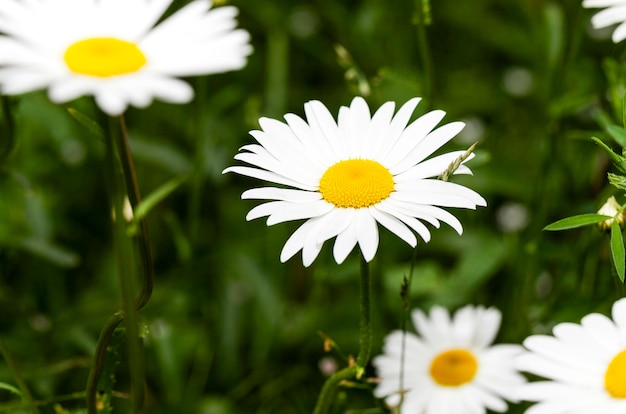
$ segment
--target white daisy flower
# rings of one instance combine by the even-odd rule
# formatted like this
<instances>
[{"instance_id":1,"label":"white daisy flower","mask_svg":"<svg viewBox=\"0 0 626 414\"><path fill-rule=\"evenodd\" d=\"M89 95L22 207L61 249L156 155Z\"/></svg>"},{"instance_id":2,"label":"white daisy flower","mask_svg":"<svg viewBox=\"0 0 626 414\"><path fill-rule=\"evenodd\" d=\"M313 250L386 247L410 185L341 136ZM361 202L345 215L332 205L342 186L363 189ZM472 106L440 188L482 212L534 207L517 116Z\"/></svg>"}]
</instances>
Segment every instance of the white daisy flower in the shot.
<instances>
[{"instance_id":1,"label":"white daisy flower","mask_svg":"<svg viewBox=\"0 0 626 414\"><path fill-rule=\"evenodd\" d=\"M520 369L549 380L529 383L520 389L518 396L524 400L538 402L526 410L526 414L619 414L626 413L626 299L620 299L613 305L612 312L613 320L603 315L595 313L585 316L580 324L560 323L553 328L553 336L541 335L530 336L524 341L524 345L530 352L518 357L516 366Z\"/></svg>"},{"instance_id":2,"label":"white daisy flower","mask_svg":"<svg viewBox=\"0 0 626 414\"><path fill-rule=\"evenodd\" d=\"M583 7L590 8L606 8L594 15L591 20L592 26L596 29L606 28L618 24L612 35L612 39L615 44L625 39L626 39L626 0L583 0Z\"/></svg>"},{"instance_id":3,"label":"white daisy flower","mask_svg":"<svg viewBox=\"0 0 626 414\"><path fill-rule=\"evenodd\" d=\"M248 32L235 28L237 9L231 6L212 9L209 0L195 0L155 26L173 0L1 0L0 5L0 90L3 94L14 95L47 88L50 99L56 103L63 103L85 95L93 95L101 109L113 116L121 114L129 104L138 107L147 107L154 97L172 103L187 103L193 98L193 90L187 83L174 77L200 75L242 69L251 50Z\"/></svg>"},{"instance_id":4,"label":"white daisy flower","mask_svg":"<svg viewBox=\"0 0 626 414\"><path fill-rule=\"evenodd\" d=\"M228 167L224 172L233 172L282 185L290 188L267 187L251 189L242 194L242 199L264 199L275 200L255 207L247 215L248 220L266 216L268 225L294 220L307 219L287 241L280 256L283 263L302 249L304 266L309 266L318 255L325 241L336 236L333 252L337 263L341 263L358 243L365 259L369 262L376 253L379 241L378 222L413 247L417 242L415 232L428 242L431 234L421 220L438 227L440 219L461 234L463 226L453 215L440 207L474 208L486 205L486 201L477 193L458 184L430 178L438 176L465 151L457 151L441 155L425 161L427 157L455 136L465 125L461 122L454 122L434 129L446 113L437 109L406 125L420 99L414 98L401 107L394 117L394 102L386 102L372 117L364 98L356 97L349 106L340 108L337 123L322 102L312 101L304 105L306 121L293 114L285 114L286 123L266 118L258 120L262 130L250 132L258 143L244 146L234 158L252 165ZM455 173L467 174L472 173L464 164Z\"/></svg>"},{"instance_id":5,"label":"white daisy flower","mask_svg":"<svg viewBox=\"0 0 626 414\"><path fill-rule=\"evenodd\" d=\"M431 308L430 317L419 310L412 311L413 323L420 336L407 332L404 337L402 331L394 331L385 338L383 354L374 358L373 363L381 380L373 393L376 397L385 399L388 406L395 407L401 404L399 414L485 414L487 409L498 412L505 412L508 408L505 400L516 402L515 394L518 387L525 383L525 378L514 368L513 359L524 351L520 345L503 344L490 346L499 330L501 319L501 313L493 308L467 306L458 310L452 319L446 309L439 307ZM405 340L403 357L403 340Z\"/></svg>"}]
</instances>

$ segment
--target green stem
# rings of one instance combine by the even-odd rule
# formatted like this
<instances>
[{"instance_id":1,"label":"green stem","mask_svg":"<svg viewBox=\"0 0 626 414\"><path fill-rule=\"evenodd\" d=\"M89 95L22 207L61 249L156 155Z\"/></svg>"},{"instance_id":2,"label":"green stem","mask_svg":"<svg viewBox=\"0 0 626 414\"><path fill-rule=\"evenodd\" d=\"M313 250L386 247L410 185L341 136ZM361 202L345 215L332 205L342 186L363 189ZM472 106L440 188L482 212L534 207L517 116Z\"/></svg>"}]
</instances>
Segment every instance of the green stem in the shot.
<instances>
[{"instance_id":1,"label":"green stem","mask_svg":"<svg viewBox=\"0 0 626 414\"><path fill-rule=\"evenodd\" d=\"M405 393L404 392L405 359L406 351L406 343L407 321L409 318L411 303L410 299L411 291L411 287L417 255L417 245L414 251L408 277L405 279L405 283L401 290L401 294L403 301L403 307L401 324L402 338L400 364L400 377L399 381L400 401L398 405L398 410L401 410L404 400Z\"/></svg>"},{"instance_id":2,"label":"green stem","mask_svg":"<svg viewBox=\"0 0 626 414\"><path fill-rule=\"evenodd\" d=\"M129 143L128 134L124 118L121 116L115 119L109 118L105 124L107 151L107 181L115 212L114 229L114 241L123 302L123 311L117 312L109 318L102 329L97 343L93 366L89 374L86 392L87 407L89 414L96 414L96 397L98 384L103 368L107 350L113 333L120 323L126 319L126 331L131 382L131 396L134 412L140 411L143 401L143 383L144 373L142 349L140 344L137 312L147 304L153 291L154 274L149 236L145 219L139 221L138 244L142 270L142 281L140 294L135 298L133 285L136 271L133 243L128 234L127 225L124 218L124 204L127 196L133 211L140 202L141 198L134 163Z\"/></svg>"},{"instance_id":3,"label":"green stem","mask_svg":"<svg viewBox=\"0 0 626 414\"><path fill-rule=\"evenodd\" d=\"M416 18L418 45L422 65L423 75L423 97L430 106L432 99L432 92L434 80L434 74L432 61L427 34L426 27L430 20L430 7L429 0L416 0Z\"/></svg>"},{"instance_id":4,"label":"green stem","mask_svg":"<svg viewBox=\"0 0 626 414\"><path fill-rule=\"evenodd\" d=\"M17 362L13 358L8 348L5 343L3 338L0 335L0 350L21 392L23 399L27 402L31 409L34 414L39 414L39 410L36 405L31 393L22 376L18 367Z\"/></svg>"},{"instance_id":5,"label":"green stem","mask_svg":"<svg viewBox=\"0 0 626 414\"><path fill-rule=\"evenodd\" d=\"M313 414L324 414L329 413L336 396L338 387L343 381L353 379L360 379L363 375L371 353L372 332L371 321L371 289L369 265L360 253L361 266L360 283L360 348L355 363L337 372L327 379L321 391L315 408Z\"/></svg>"},{"instance_id":6,"label":"green stem","mask_svg":"<svg viewBox=\"0 0 626 414\"><path fill-rule=\"evenodd\" d=\"M123 171L127 194L131 205L134 210L141 200L140 192L133 159L129 143L128 134L124 118L125 117L119 116L120 133L115 135L117 139L117 146ZM150 298L153 290L154 278L153 262L149 237L146 219L140 219L138 236L139 252L141 260L142 270L142 280L141 291L135 302L135 306L138 311L146 305Z\"/></svg>"},{"instance_id":7,"label":"green stem","mask_svg":"<svg viewBox=\"0 0 626 414\"><path fill-rule=\"evenodd\" d=\"M136 266L133 245L127 231L127 223L124 216L124 206L126 195L123 182L129 183L128 178L124 178L124 153L126 146L120 144L125 141L123 123L117 124L114 119L109 119L109 139L107 139L107 150L108 170L115 216L114 223L114 237L115 255L117 260L119 279L122 294L123 308L126 318L126 334L131 391L130 395L132 412L138 412L142 404L143 398L143 369L142 352L139 340L138 320L134 294L133 281L136 271Z\"/></svg>"},{"instance_id":8,"label":"green stem","mask_svg":"<svg viewBox=\"0 0 626 414\"><path fill-rule=\"evenodd\" d=\"M360 320L360 350L356 361L357 371L356 376L359 380L363 374L370 357L371 351L372 334L371 317L371 289L369 265L361 253L360 258L360 311L361 315Z\"/></svg>"},{"instance_id":9,"label":"green stem","mask_svg":"<svg viewBox=\"0 0 626 414\"><path fill-rule=\"evenodd\" d=\"M114 331L124 319L124 312L115 312L107 321L101 331L96 347L94 364L89 373L86 391L86 397L88 414L96 414L97 410L96 405L97 401L96 399L98 382L103 368L108 346Z\"/></svg>"}]
</instances>

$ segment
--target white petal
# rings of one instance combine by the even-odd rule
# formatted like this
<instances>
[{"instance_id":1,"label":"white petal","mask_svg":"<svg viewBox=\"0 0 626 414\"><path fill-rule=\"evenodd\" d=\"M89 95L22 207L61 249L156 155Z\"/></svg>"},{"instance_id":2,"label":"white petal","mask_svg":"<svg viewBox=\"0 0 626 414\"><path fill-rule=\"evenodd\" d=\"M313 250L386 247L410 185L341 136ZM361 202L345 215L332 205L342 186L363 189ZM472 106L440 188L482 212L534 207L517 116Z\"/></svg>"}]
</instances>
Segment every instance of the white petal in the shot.
<instances>
[{"instance_id":1,"label":"white petal","mask_svg":"<svg viewBox=\"0 0 626 414\"><path fill-rule=\"evenodd\" d=\"M305 191L293 189L288 189L272 187L264 187L262 188L256 188L245 191L241 196L242 199L266 199L287 201L294 202L310 202L323 199L319 192Z\"/></svg>"},{"instance_id":2,"label":"white petal","mask_svg":"<svg viewBox=\"0 0 626 414\"><path fill-rule=\"evenodd\" d=\"M413 98L405 103L398 111L393 118L386 131L385 134L378 137L379 141L379 145L377 147L376 159L380 160L384 160L393 149L396 143L401 136L413 112L418 104L421 100L421 98Z\"/></svg>"},{"instance_id":3,"label":"white petal","mask_svg":"<svg viewBox=\"0 0 626 414\"><path fill-rule=\"evenodd\" d=\"M415 149L419 147L421 143L427 136L443 118L445 116L445 112L441 110L434 110L422 116L412 123L405 129L392 150L383 160L383 164L387 166L394 175L402 171L398 165L403 160Z\"/></svg>"},{"instance_id":4,"label":"white petal","mask_svg":"<svg viewBox=\"0 0 626 414\"><path fill-rule=\"evenodd\" d=\"M379 242L379 235L376 222L369 211L369 209L358 209L356 212L356 218L355 223L357 240L364 258L368 262L373 259L377 250Z\"/></svg>"},{"instance_id":5,"label":"white petal","mask_svg":"<svg viewBox=\"0 0 626 414\"><path fill-rule=\"evenodd\" d=\"M395 217L383 211L379 211L376 207L370 207L370 212L376 221L403 240L412 247L415 247L417 244L417 240L413 233L407 227L403 222L399 220Z\"/></svg>"}]
</instances>

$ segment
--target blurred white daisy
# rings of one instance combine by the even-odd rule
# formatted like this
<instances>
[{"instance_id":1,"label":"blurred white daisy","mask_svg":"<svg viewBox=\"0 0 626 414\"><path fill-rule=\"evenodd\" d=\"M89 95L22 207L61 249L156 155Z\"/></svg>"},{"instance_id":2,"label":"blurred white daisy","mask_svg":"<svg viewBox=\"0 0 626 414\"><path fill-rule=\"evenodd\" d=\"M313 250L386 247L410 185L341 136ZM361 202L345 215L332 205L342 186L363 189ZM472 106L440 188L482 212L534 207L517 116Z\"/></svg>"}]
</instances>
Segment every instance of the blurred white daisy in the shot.
<instances>
[{"instance_id":1,"label":"blurred white daisy","mask_svg":"<svg viewBox=\"0 0 626 414\"><path fill-rule=\"evenodd\" d=\"M438 227L440 219L461 234L463 226L453 215L440 207L474 208L486 205L486 201L477 193L461 185L431 178L439 175L465 151L456 151L425 160L430 155L454 137L465 125L461 122L453 122L434 129L446 113L437 109L428 113L406 126L420 98L415 98L404 104L394 116L394 102L386 102L372 117L364 98L356 97L349 106L340 108L337 123L322 102L312 101L304 105L306 121L292 113L284 116L286 123L266 118L258 120L262 129L250 133L258 143L244 146L235 158L252 166L231 166L223 172L233 172L278 184L290 188L268 187L251 189L242 194L242 199L265 199L274 200L255 207L247 215L248 220L266 216L268 225L294 220L307 219L287 241L279 257L284 262L301 250L305 267L310 265L318 255L325 241L336 236L333 252L336 262L341 264L357 244L368 262L375 256L379 244L378 222L413 247L417 242L415 231L425 242L430 240L430 232L420 219ZM455 173L467 174L472 173L464 164Z\"/></svg>"},{"instance_id":2,"label":"blurred white daisy","mask_svg":"<svg viewBox=\"0 0 626 414\"><path fill-rule=\"evenodd\" d=\"M625 39L626 39L626 0L583 0L583 7L590 8L605 8L605 9L596 13L591 20L592 25L595 29L599 29L617 25L612 34L612 39L615 44Z\"/></svg>"},{"instance_id":3,"label":"blurred white daisy","mask_svg":"<svg viewBox=\"0 0 626 414\"><path fill-rule=\"evenodd\" d=\"M549 380L529 383L522 387L518 395L520 399L538 402L526 410L526 414L620 414L626 412L626 299L620 299L613 305L612 312L613 320L603 315L595 313L585 316L580 324L560 323L553 328L553 336L543 335L535 335L528 337L523 344L530 352L518 357L516 366L521 370L543 377Z\"/></svg>"},{"instance_id":4,"label":"blurred white daisy","mask_svg":"<svg viewBox=\"0 0 626 414\"><path fill-rule=\"evenodd\" d=\"M56 103L63 103L84 95L93 95L101 109L111 115L119 115L130 105L145 107L155 98L174 103L187 103L193 98L193 90L187 83L174 77L201 75L243 68L251 51L248 32L235 28L237 8L230 6L211 9L211 2L207 0L195 0L155 26L173 0L1 0L0 5L0 93L14 95L47 88L50 99Z\"/></svg>"},{"instance_id":5,"label":"blurred white daisy","mask_svg":"<svg viewBox=\"0 0 626 414\"><path fill-rule=\"evenodd\" d=\"M402 331L395 331L386 337L382 354L372 360L381 380L373 394L379 398L384 398L388 406L395 407L401 404L400 414L485 414L487 410L505 412L508 408L505 400L516 402L516 390L526 381L513 365L514 358L524 351L520 345L507 344L491 345L500 327L501 313L493 308L467 306L458 310L452 319L446 309L439 307L431 308L430 317L419 310L412 311L412 319L419 336L407 332L404 337Z\"/></svg>"}]
</instances>

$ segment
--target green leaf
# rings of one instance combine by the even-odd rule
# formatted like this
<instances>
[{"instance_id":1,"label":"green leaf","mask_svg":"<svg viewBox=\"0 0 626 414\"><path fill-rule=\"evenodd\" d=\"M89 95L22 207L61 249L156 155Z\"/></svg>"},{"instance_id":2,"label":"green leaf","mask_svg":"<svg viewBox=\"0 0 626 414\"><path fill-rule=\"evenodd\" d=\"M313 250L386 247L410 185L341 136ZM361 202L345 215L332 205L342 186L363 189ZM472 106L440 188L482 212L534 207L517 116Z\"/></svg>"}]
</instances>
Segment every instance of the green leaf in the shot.
<instances>
[{"instance_id":1,"label":"green leaf","mask_svg":"<svg viewBox=\"0 0 626 414\"><path fill-rule=\"evenodd\" d=\"M129 228L130 234L134 234L140 221L159 203L175 190L188 179L186 175L182 175L167 182L150 194L137 205L134 211L133 221Z\"/></svg>"},{"instance_id":2,"label":"green leaf","mask_svg":"<svg viewBox=\"0 0 626 414\"><path fill-rule=\"evenodd\" d=\"M590 138L599 145L606 151L614 165L621 171L619 172L626 173L626 158L617 154L603 142L599 138L595 137Z\"/></svg>"},{"instance_id":3,"label":"green leaf","mask_svg":"<svg viewBox=\"0 0 626 414\"><path fill-rule=\"evenodd\" d=\"M67 110L72 117L98 138L104 139L104 133L102 129L98 123L79 111L73 108L68 108Z\"/></svg>"},{"instance_id":4,"label":"green leaf","mask_svg":"<svg viewBox=\"0 0 626 414\"><path fill-rule=\"evenodd\" d=\"M611 124L611 125L606 126L606 130L610 135L622 148L626 148L626 129L625 131L623 127L620 127L616 125Z\"/></svg>"},{"instance_id":5,"label":"green leaf","mask_svg":"<svg viewBox=\"0 0 626 414\"><path fill-rule=\"evenodd\" d=\"M618 276L621 282L624 282L624 280L626 265L625 257L626 255L621 228L616 220L614 220L611 227L611 251L614 265Z\"/></svg>"},{"instance_id":6,"label":"green leaf","mask_svg":"<svg viewBox=\"0 0 626 414\"><path fill-rule=\"evenodd\" d=\"M22 394L20 390L17 388L7 383L1 382L0 383L0 389L6 390L22 398Z\"/></svg>"},{"instance_id":7,"label":"green leaf","mask_svg":"<svg viewBox=\"0 0 626 414\"><path fill-rule=\"evenodd\" d=\"M597 214L584 214L580 215L574 216L559 220L546 226L543 230L552 231L556 231L569 229L581 227L601 222L613 217L604 215Z\"/></svg>"},{"instance_id":8,"label":"green leaf","mask_svg":"<svg viewBox=\"0 0 626 414\"><path fill-rule=\"evenodd\" d=\"M45 239L34 237L22 237L12 240L8 239L8 243L13 244L17 247L34 255L45 259L62 268L72 268L77 266L80 262L80 256L73 251ZM7 242L7 240L0 240L0 245Z\"/></svg>"}]
</instances>

